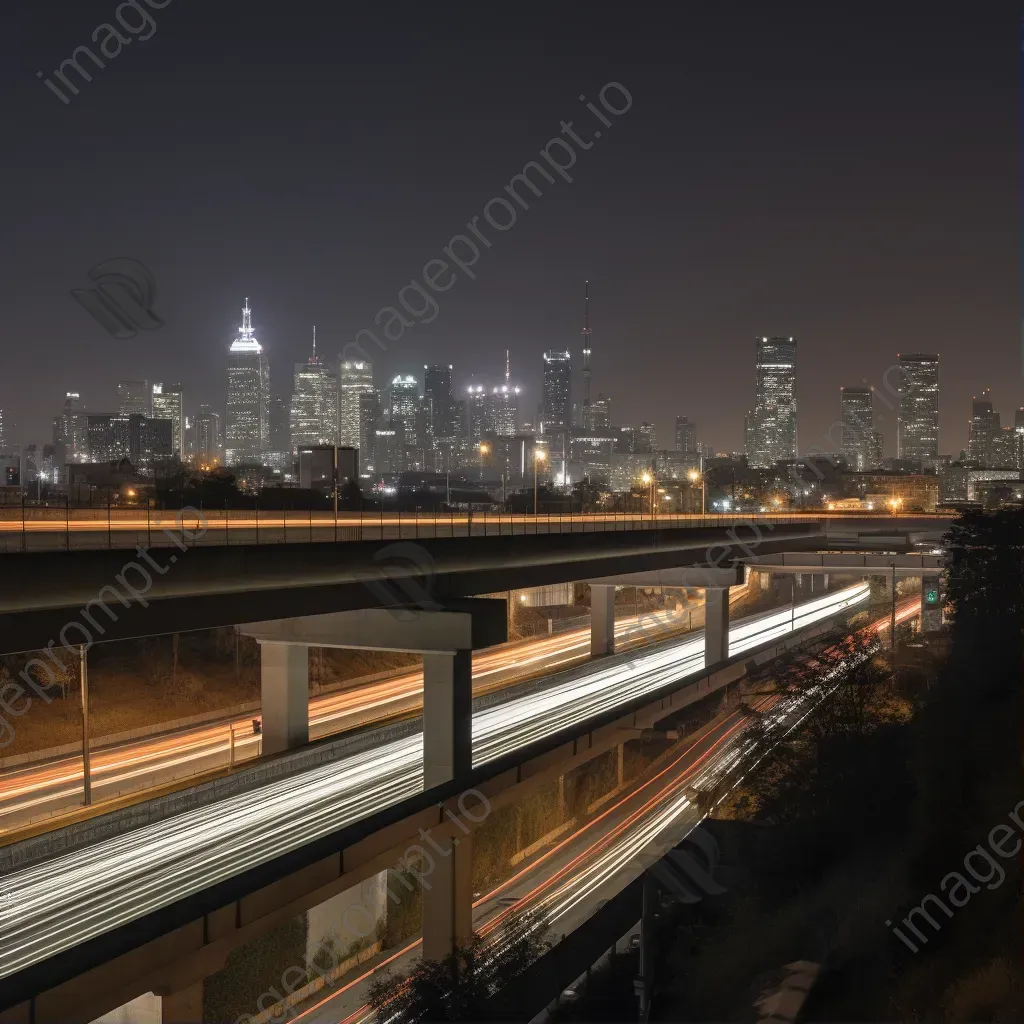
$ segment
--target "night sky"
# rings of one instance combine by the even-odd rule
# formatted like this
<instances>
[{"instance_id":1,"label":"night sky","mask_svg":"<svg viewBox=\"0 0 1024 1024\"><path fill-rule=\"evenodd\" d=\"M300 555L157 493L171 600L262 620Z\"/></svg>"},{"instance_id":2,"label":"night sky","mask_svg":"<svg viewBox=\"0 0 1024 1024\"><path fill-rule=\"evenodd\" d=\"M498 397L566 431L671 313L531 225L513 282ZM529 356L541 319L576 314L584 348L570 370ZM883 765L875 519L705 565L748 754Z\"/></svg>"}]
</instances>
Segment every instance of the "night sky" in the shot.
<instances>
[{"instance_id":1,"label":"night sky","mask_svg":"<svg viewBox=\"0 0 1024 1024\"><path fill-rule=\"evenodd\" d=\"M5 129L0 403L20 442L46 441L66 390L78 390L88 410L113 411L118 377L184 382L187 412L206 401L223 410L226 354L249 295L258 337L269 351L274 391L288 393L293 361L306 358L314 323L321 351L332 360L423 268L567 122L593 146L526 211L481 254L474 281L460 273L430 323L414 323L377 363L377 384L435 361L454 363L456 385L500 382L506 346L531 420L539 395L542 350L569 346L578 375L584 277L590 279L594 390L610 394L617 424L654 418L660 446L672 448L677 413L697 421L699 439L726 450L741 448L743 414L753 401L755 336L780 333L797 337L800 447L835 448L821 435L839 414L839 386L879 382L899 350L941 354L941 450L956 455L966 444L971 395L989 385L1006 423L1024 399L1019 336L1019 15L1014 8L894 10L908 5L741 5L683 16L667 5L491 5L383 4L368 13L349 3L262 4L249 0L173 0L150 14L157 28L150 39L135 38L65 106L35 75L52 72L116 12L115 0L9 0L2 43ZM161 328L124 341L109 336L70 296L94 265L118 255L138 259L153 271ZM628 88L633 106L605 128L586 107L610 80ZM895 454L895 417L885 413L886 454Z\"/></svg>"}]
</instances>

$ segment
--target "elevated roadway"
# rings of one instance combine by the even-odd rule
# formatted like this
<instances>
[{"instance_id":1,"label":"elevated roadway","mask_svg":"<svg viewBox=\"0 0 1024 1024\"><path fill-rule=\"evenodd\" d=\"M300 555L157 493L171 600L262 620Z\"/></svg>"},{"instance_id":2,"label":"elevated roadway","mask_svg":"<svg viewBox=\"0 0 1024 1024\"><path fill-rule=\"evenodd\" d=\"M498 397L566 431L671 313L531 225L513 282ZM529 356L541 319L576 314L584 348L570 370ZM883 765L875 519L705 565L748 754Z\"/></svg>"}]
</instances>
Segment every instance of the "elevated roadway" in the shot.
<instances>
[{"instance_id":1,"label":"elevated roadway","mask_svg":"<svg viewBox=\"0 0 1024 1024\"><path fill-rule=\"evenodd\" d=\"M418 813L431 828L437 819L436 802L465 791L465 783L514 786L524 777L523 758L532 758L537 767L573 763L582 729L586 748L603 749L596 740L632 711L650 705L662 717L674 706L667 696L687 680L705 673L703 637L689 638L608 659L492 706L474 709L472 777L422 795L422 735L414 734L373 745L353 755L107 839L78 846L70 833L65 854L10 871L2 880L7 898L0 907L0 1008L16 1003L94 964L184 927L200 916L204 937L233 927L213 912L230 906L246 892L275 890L275 882L304 869L312 870L322 885L355 884L351 871L378 870L375 851L390 849L388 827ZM730 652L734 660L863 605L869 595L866 584L730 624ZM350 849L375 837L365 856L352 858ZM230 919L236 929L247 920L240 903ZM35 1020L46 1020L44 1003L33 1010Z\"/></svg>"}]
</instances>

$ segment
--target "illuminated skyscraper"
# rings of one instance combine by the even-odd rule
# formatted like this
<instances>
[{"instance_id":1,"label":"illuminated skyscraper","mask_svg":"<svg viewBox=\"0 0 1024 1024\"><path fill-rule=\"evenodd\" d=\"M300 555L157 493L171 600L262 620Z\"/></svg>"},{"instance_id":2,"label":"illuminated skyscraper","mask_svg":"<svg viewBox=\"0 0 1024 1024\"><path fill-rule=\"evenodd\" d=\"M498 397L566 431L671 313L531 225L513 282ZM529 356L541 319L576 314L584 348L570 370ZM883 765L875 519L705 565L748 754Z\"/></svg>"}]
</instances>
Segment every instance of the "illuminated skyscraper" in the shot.
<instances>
[{"instance_id":1,"label":"illuminated skyscraper","mask_svg":"<svg viewBox=\"0 0 1024 1024\"><path fill-rule=\"evenodd\" d=\"M269 367L263 348L255 337L251 322L251 311L246 300L241 328L229 351L228 380L225 431L225 461L230 465L261 463L265 452L269 450L270 411Z\"/></svg>"},{"instance_id":2,"label":"illuminated skyscraper","mask_svg":"<svg viewBox=\"0 0 1024 1024\"><path fill-rule=\"evenodd\" d=\"M118 409L118 415L142 415L148 417L152 416L151 394L148 382L144 380L130 381L124 380L117 383Z\"/></svg>"},{"instance_id":3,"label":"illuminated skyscraper","mask_svg":"<svg viewBox=\"0 0 1024 1024\"><path fill-rule=\"evenodd\" d=\"M183 390L181 384L165 384L158 382L152 385L152 418L170 420L172 424L172 453L181 459L184 454L183 442L185 421L183 403Z\"/></svg>"},{"instance_id":4,"label":"illuminated skyscraper","mask_svg":"<svg viewBox=\"0 0 1024 1024\"><path fill-rule=\"evenodd\" d=\"M518 431L519 403L520 387L511 384L509 353L506 349L505 383L492 389L490 396L485 428L499 437L513 437Z\"/></svg>"},{"instance_id":5,"label":"illuminated skyscraper","mask_svg":"<svg viewBox=\"0 0 1024 1024\"><path fill-rule=\"evenodd\" d=\"M990 389L986 388L981 397L972 399L972 416L969 430L968 453L970 461L984 467L1003 466L1006 462L1005 458L999 450L1001 429L999 412L994 411Z\"/></svg>"},{"instance_id":6,"label":"illuminated skyscraper","mask_svg":"<svg viewBox=\"0 0 1024 1024\"><path fill-rule=\"evenodd\" d=\"M312 356L304 363L296 363L294 367L293 390L289 413L291 454L296 455L300 448L310 448L337 443L338 425L338 391L334 379L316 352L316 339L314 326Z\"/></svg>"},{"instance_id":7,"label":"illuminated skyscraper","mask_svg":"<svg viewBox=\"0 0 1024 1024\"><path fill-rule=\"evenodd\" d=\"M841 392L841 451L850 469L861 472L872 468L872 452L874 445L874 428L873 393L871 387L842 387Z\"/></svg>"},{"instance_id":8,"label":"illuminated skyscraper","mask_svg":"<svg viewBox=\"0 0 1024 1024\"><path fill-rule=\"evenodd\" d=\"M571 428L571 376L570 353L566 351L551 351L544 353L543 390L543 408L541 424L541 433L546 434L563 434Z\"/></svg>"},{"instance_id":9,"label":"illuminated skyscraper","mask_svg":"<svg viewBox=\"0 0 1024 1024\"><path fill-rule=\"evenodd\" d=\"M749 465L755 468L768 468L780 460L795 459L797 454L797 435L795 385L795 369L797 342L791 337L762 337L756 342L756 360L755 404L745 423L745 447Z\"/></svg>"},{"instance_id":10,"label":"illuminated skyscraper","mask_svg":"<svg viewBox=\"0 0 1024 1024\"><path fill-rule=\"evenodd\" d=\"M467 385L465 397L465 404L467 427L467 435L471 443L475 445L479 443L483 437L487 426L488 398L484 385Z\"/></svg>"},{"instance_id":11,"label":"illuminated skyscraper","mask_svg":"<svg viewBox=\"0 0 1024 1024\"><path fill-rule=\"evenodd\" d=\"M398 375L391 381L389 398L390 418L402 423L409 437L414 436L416 424L416 416L419 403L419 388L417 379L411 375Z\"/></svg>"},{"instance_id":12,"label":"illuminated skyscraper","mask_svg":"<svg viewBox=\"0 0 1024 1024\"><path fill-rule=\"evenodd\" d=\"M359 463L361 468L370 468L367 464L368 455L363 451L366 440L361 427L360 400L362 395L373 394L373 375L372 364L367 361L341 359L339 363L338 372L338 431L339 445L360 449Z\"/></svg>"},{"instance_id":13,"label":"illuminated skyscraper","mask_svg":"<svg viewBox=\"0 0 1024 1024\"><path fill-rule=\"evenodd\" d=\"M582 329L582 365L583 387L582 410L582 423L585 430L592 431L593 426L591 410L591 368L590 364L591 354L591 330L589 326L589 281L585 281L585 310L584 325Z\"/></svg>"},{"instance_id":14,"label":"illuminated skyscraper","mask_svg":"<svg viewBox=\"0 0 1024 1024\"><path fill-rule=\"evenodd\" d=\"M897 448L898 459L914 461L937 457L939 452L939 375L937 354L900 354L898 358L900 373Z\"/></svg>"}]
</instances>

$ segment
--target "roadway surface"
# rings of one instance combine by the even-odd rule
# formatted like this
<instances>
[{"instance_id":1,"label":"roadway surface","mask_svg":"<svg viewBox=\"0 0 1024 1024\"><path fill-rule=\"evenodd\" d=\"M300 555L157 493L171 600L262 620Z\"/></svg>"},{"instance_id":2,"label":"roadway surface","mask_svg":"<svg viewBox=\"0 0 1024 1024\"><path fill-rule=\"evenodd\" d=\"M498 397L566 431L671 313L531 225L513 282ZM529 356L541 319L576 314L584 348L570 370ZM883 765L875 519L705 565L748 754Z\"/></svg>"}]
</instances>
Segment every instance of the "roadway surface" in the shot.
<instances>
[{"instance_id":1,"label":"roadway surface","mask_svg":"<svg viewBox=\"0 0 1024 1024\"><path fill-rule=\"evenodd\" d=\"M704 818L694 800L696 790L710 789L731 775L734 786L743 780L734 770L742 757L752 751L744 732L754 718L741 708L724 715L699 738L635 780L609 806L474 902L474 930L487 940L497 940L502 922L525 911L542 913L553 937L577 929L601 906L682 841ZM328 996L318 992L292 1020L310 1024L362 1024L375 1016L366 1004L369 989L382 968L406 974L419 959L421 942L418 937L349 974ZM773 744L798 725L834 688L826 677L818 685L799 694L760 696L750 705L767 727L768 744ZM918 613L920 602L910 601L900 607L899 622ZM885 617L865 628L881 632L888 628L889 618Z\"/></svg>"},{"instance_id":2,"label":"roadway surface","mask_svg":"<svg viewBox=\"0 0 1024 1024\"><path fill-rule=\"evenodd\" d=\"M252 721L258 712L92 750L90 775L94 803L228 766L232 758L230 734L234 730L234 762L244 761L260 754L261 737L252 733ZM35 820L82 806L82 759L80 753L0 771L0 836ZM422 709L422 671L418 669L338 692L309 699L310 739L317 739L402 715L414 714ZM485 694L526 677L554 672L589 656L590 626L505 645L473 654L474 695ZM619 648L644 640L646 634L665 638L689 622L688 617L664 611L644 615L642 623L632 619L616 622L616 640ZM744 588L732 588L738 596Z\"/></svg>"},{"instance_id":3,"label":"roadway surface","mask_svg":"<svg viewBox=\"0 0 1024 1024\"><path fill-rule=\"evenodd\" d=\"M764 510L737 513L693 514L659 512L654 514L619 513L521 514L491 512L405 513L312 512L195 510L191 508L178 512L140 510L128 508L98 509L27 508L0 509L0 550L10 552L79 549L187 546L203 545L309 543L335 541L384 540L600 532L660 528L722 527L743 523L796 523L810 520L833 521L861 520L868 524L917 519L925 521L938 514L917 513L809 510L780 512Z\"/></svg>"},{"instance_id":4,"label":"roadway surface","mask_svg":"<svg viewBox=\"0 0 1024 1024\"><path fill-rule=\"evenodd\" d=\"M70 950L80 944L422 792L422 734L415 734L225 799L11 873L1 880L5 898L0 903L0 978ZM637 651L628 661L604 666L599 660L581 674L473 713L474 766L480 765L699 672L704 668L704 636L693 636ZM730 624L730 655L735 654L866 603L869 596L868 584L860 584L783 609L741 619Z\"/></svg>"}]
</instances>

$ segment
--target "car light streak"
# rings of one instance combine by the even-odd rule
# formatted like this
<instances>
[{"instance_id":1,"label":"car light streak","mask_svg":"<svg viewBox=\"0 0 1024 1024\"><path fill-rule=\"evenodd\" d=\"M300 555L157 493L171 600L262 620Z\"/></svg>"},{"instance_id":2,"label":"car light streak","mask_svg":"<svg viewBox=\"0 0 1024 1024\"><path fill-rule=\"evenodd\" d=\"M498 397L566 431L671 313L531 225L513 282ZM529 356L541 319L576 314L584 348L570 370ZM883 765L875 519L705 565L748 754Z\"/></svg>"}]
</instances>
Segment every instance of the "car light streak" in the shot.
<instances>
[{"instance_id":1,"label":"car light streak","mask_svg":"<svg viewBox=\"0 0 1024 1024\"><path fill-rule=\"evenodd\" d=\"M403 800L422 790L422 735L401 739L172 817L7 875L3 882L8 898L0 907L0 978L57 954ZM628 662L588 667L580 676L475 713L473 723L474 765L479 765L690 675L704 668L703 639L698 637L635 653ZM826 618L867 598L868 586L860 585L799 605L798 626ZM731 623L737 644L783 627L771 612Z\"/></svg>"}]
</instances>

